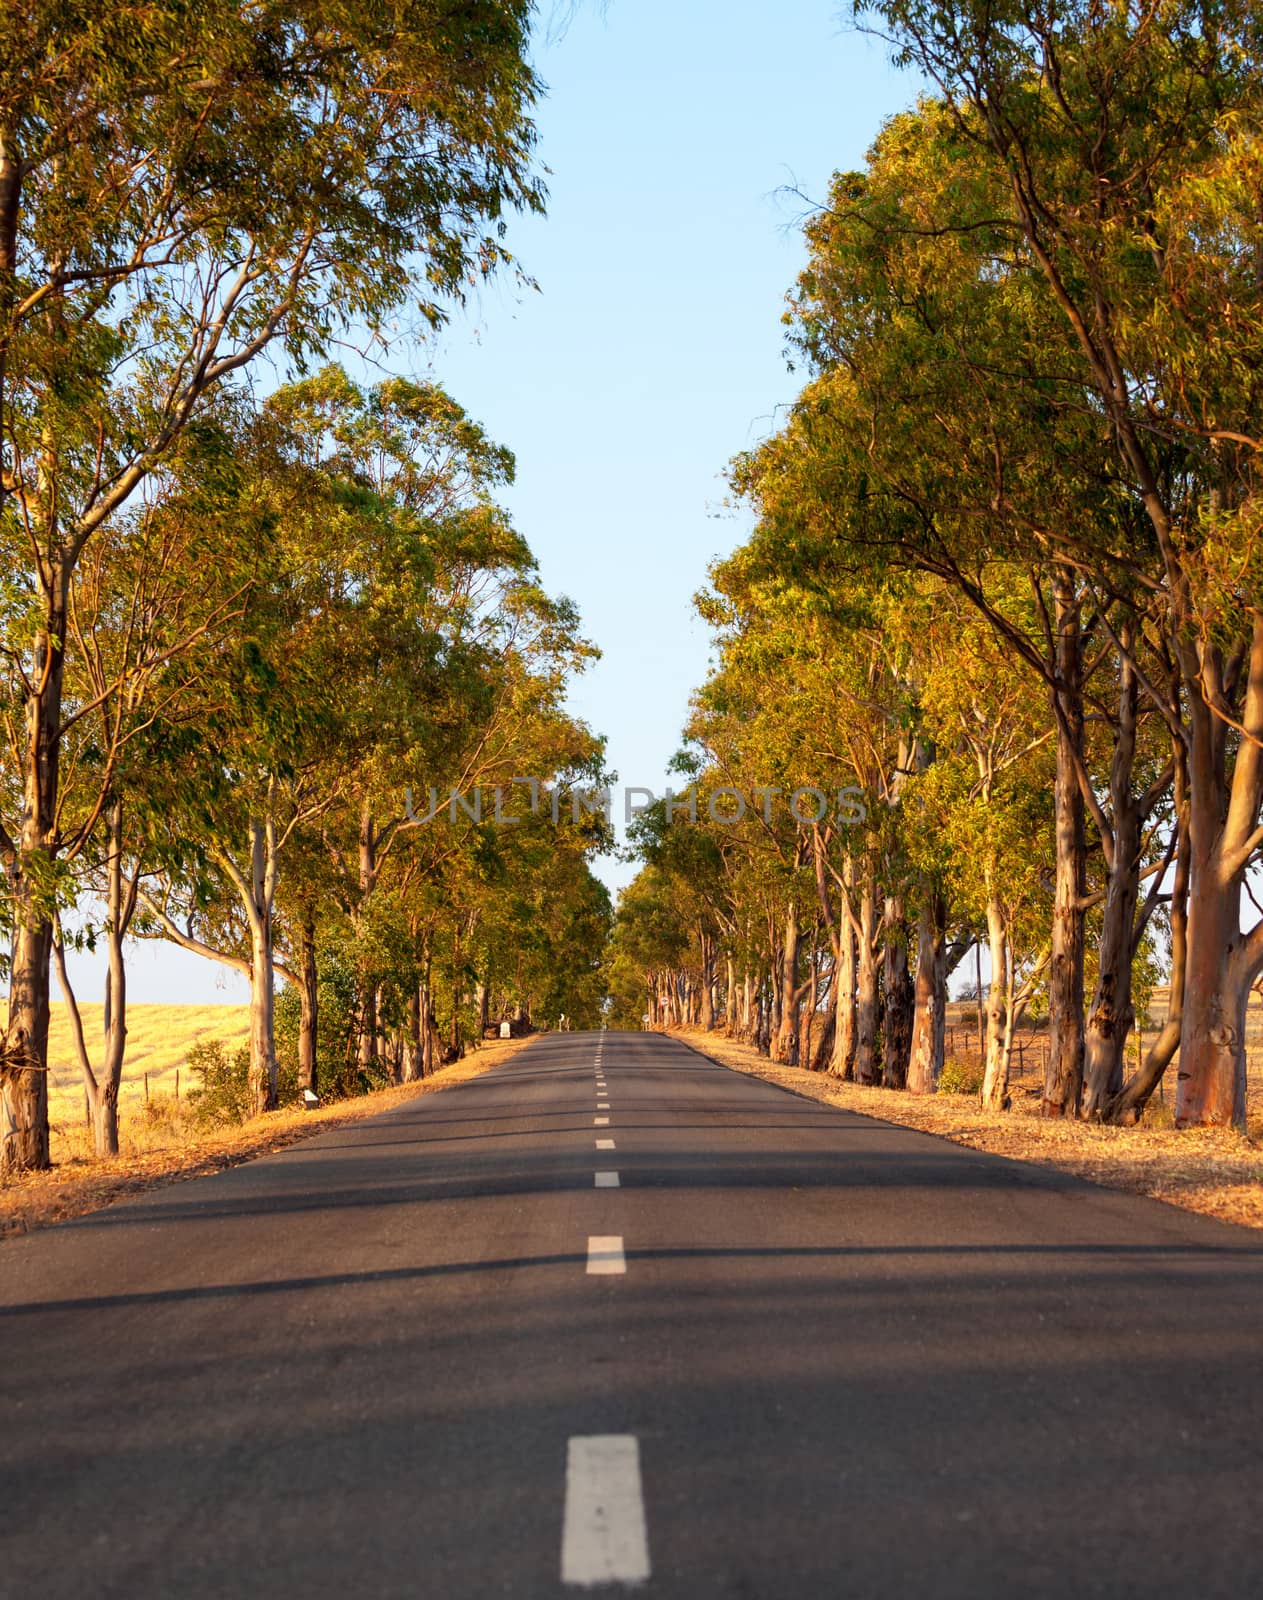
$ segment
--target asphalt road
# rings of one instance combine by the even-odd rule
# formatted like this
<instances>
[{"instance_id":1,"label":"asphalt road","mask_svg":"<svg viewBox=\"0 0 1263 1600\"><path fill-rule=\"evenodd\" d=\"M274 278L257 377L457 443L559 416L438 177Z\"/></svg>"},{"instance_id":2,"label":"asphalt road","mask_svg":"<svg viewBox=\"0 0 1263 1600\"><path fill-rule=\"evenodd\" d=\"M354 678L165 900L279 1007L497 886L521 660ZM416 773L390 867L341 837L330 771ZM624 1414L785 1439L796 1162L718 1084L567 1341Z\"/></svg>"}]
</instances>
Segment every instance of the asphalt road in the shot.
<instances>
[{"instance_id":1,"label":"asphalt road","mask_svg":"<svg viewBox=\"0 0 1263 1600\"><path fill-rule=\"evenodd\" d=\"M676 1041L613 1033L576 1034L547 1036L482 1078L243 1167L0 1246L0 1593L7 1597L550 1597L639 1580L647 1597L1074 1596L1251 1596L1263 1592L1263 1243L1252 1233L807 1102L714 1065Z\"/></svg>"}]
</instances>

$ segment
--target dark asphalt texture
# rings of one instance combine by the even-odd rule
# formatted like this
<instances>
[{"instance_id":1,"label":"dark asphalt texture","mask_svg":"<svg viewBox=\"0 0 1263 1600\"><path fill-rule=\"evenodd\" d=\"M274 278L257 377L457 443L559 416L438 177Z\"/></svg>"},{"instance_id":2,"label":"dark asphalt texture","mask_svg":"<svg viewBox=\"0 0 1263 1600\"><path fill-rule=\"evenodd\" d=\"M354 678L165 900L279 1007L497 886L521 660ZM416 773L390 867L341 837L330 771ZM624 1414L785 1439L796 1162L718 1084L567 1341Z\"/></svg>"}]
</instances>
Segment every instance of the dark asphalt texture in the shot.
<instances>
[{"instance_id":1,"label":"dark asphalt texture","mask_svg":"<svg viewBox=\"0 0 1263 1600\"><path fill-rule=\"evenodd\" d=\"M250 1164L0 1245L0 1594L18 1600L53 1597L544 1597L564 1595L559 1566L567 1439L617 1432L638 1436L654 1598L1253 1596L1263 1592L1263 1238L1250 1232L809 1102L730 1071L659 1035L607 1033L603 1050L612 1124L595 1129L594 1034L547 1035L481 1078ZM627 1276L586 1276L587 1237L623 1235ZM620 1189L593 1189L594 1170L618 1170Z\"/></svg>"}]
</instances>

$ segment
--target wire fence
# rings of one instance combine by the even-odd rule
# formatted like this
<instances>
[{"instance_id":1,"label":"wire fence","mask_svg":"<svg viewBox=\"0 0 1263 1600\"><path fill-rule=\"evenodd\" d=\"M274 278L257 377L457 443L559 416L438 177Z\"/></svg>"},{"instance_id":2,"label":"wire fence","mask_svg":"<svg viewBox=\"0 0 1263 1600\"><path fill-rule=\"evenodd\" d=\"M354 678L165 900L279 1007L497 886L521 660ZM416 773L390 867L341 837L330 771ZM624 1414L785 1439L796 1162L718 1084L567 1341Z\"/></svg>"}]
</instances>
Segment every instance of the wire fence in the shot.
<instances>
[{"instance_id":1,"label":"wire fence","mask_svg":"<svg viewBox=\"0 0 1263 1600\"><path fill-rule=\"evenodd\" d=\"M1025 1025L1015 1031L1011 1064L1011 1083L1014 1091L1037 1094L1042 1086L1051 1048L1046 1022ZM976 1001L956 1001L949 1005L945 1044L945 1058L981 1070L985 1057L984 1033L979 1026ZM1263 998L1252 996L1247 1022L1246 1053L1250 1100L1263 1096ZM1150 1020L1132 1030L1128 1040L1126 1068L1130 1072L1139 1066L1145 1052L1157 1040L1166 1012L1166 995L1164 990L1153 997ZM1169 1069L1156 1095L1163 1103L1174 1094L1174 1072Z\"/></svg>"}]
</instances>

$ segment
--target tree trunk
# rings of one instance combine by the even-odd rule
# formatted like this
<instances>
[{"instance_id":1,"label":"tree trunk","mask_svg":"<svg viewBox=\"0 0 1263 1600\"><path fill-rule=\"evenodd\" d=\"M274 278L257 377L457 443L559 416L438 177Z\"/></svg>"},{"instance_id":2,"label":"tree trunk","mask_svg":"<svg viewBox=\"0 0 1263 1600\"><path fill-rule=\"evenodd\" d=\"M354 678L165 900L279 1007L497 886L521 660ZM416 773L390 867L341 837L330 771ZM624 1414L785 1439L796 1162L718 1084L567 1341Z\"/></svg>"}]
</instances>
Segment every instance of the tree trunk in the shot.
<instances>
[{"instance_id":1,"label":"tree trunk","mask_svg":"<svg viewBox=\"0 0 1263 1600\"><path fill-rule=\"evenodd\" d=\"M97 1156L111 1157L119 1154L118 1105L127 1033L126 971L123 942L135 903L125 891L123 871L123 803L117 796L107 808L107 861L106 865L107 945L106 1004L104 1008L104 1059L93 1106L94 1139Z\"/></svg>"},{"instance_id":2,"label":"tree trunk","mask_svg":"<svg viewBox=\"0 0 1263 1600\"><path fill-rule=\"evenodd\" d=\"M274 825L270 816L265 820L251 819L252 905L248 908L251 937L250 1065L249 1078L251 1097L257 1115L277 1108L277 1070L274 1028L274 977L272 927L275 881L275 850Z\"/></svg>"},{"instance_id":3,"label":"tree trunk","mask_svg":"<svg viewBox=\"0 0 1263 1600\"><path fill-rule=\"evenodd\" d=\"M829 1073L840 1079L849 1079L854 1071L856 1047L856 1014L857 984L855 936L848 914L842 916L839 923L835 983L837 1006Z\"/></svg>"},{"instance_id":4,"label":"tree trunk","mask_svg":"<svg viewBox=\"0 0 1263 1600\"><path fill-rule=\"evenodd\" d=\"M36 639L24 711L23 804L17 860L9 863L14 936L7 1024L0 1073L0 1173L45 1168L50 1165L47 1081L47 1050L52 942L52 908L47 902L47 886L55 848L69 563L59 558L40 574L46 608L45 625Z\"/></svg>"},{"instance_id":5,"label":"tree trunk","mask_svg":"<svg viewBox=\"0 0 1263 1600\"><path fill-rule=\"evenodd\" d=\"M1112 837L1098 950L1098 977L1086 1025L1083 1116L1098 1119L1122 1092L1126 1043L1135 1018L1132 1002L1132 968L1142 846L1142 811L1133 790L1138 685L1134 667L1125 652L1120 658L1119 711L1111 768Z\"/></svg>"},{"instance_id":6,"label":"tree trunk","mask_svg":"<svg viewBox=\"0 0 1263 1600\"><path fill-rule=\"evenodd\" d=\"M421 1034L421 1075L423 1079L432 1074L436 1067L432 1021L433 1010L431 989L432 977L432 958L430 936L427 931L423 940L421 958L421 975L419 989Z\"/></svg>"},{"instance_id":7,"label":"tree trunk","mask_svg":"<svg viewBox=\"0 0 1263 1600\"><path fill-rule=\"evenodd\" d=\"M702 968L699 1000L700 1004L699 1022L704 1031L713 1031L715 1026L714 992L714 945L710 937L703 933L700 937L702 957Z\"/></svg>"},{"instance_id":8,"label":"tree trunk","mask_svg":"<svg viewBox=\"0 0 1263 1600\"><path fill-rule=\"evenodd\" d=\"M1186 765L1182 743L1177 743L1174 766L1174 800L1178 835L1169 916L1171 948L1171 969L1167 1019L1136 1073L1125 1085L1116 1100L1105 1109L1108 1120L1121 1123L1134 1123L1157 1088L1180 1045L1183 1028L1183 1012L1187 971L1187 907L1190 869L1189 854Z\"/></svg>"},{"instance_id":9,"label":"tree trunk","mask_svg":"<svg viewBox=\"0 0 1263 1600\"><path fill-rule=\"evenodd\" d=\"M1003 1112L1010 1109L1009 1076L1010 1056L1005 1044L1008 1021L1007 980L1009 957L1008 942L1002 905L989 885L987 916L990 968L990 978L987 1007L986 1052L981 1101L984 1108Z\"/></svg>"},{"instance_id":10,"label":"tree trunk","mask_svg":"<svg viewBox=\"0 0 1263 1600\"><path fill-rule=\"evenodd\" d=\"M877 920L876 901L876 887L871 877L866 875L860 889L859 928L856 937L858 956L856 1000L855 1077L862 1084L870 1085L876 1082L878 1053L878 988L879 972L875 948Z\"/></svg>"},{"instance_id":11,"label":"tree trunk","mask_svg":"<svg viewBox=\"0 0 1263 1600\"><path fill-rule=\"evenodd\" d=\"M318 1094L318 981L314 916L312 909L308 906L302 925L300 959L300 1014L298 1044L298 1085L300 1093L307 1091Z\"/></svg>"},{"instance_id":12,"label":"tree trunk","mask_svg":"<svg viewBox=\"0 0 1263 1600\"><path fill-rule=\"evenodd\" d=\"M798 907L795 898L791 895L786 915L784 940L782 950L780 1024L775 1037L772 1058L776 1062L791 1065L797 1065L799 1028L797 982L801 937Z\"/></svg>"},{"instance_id":13,"label":"tree trunk","mask_svg":"<svg viewBox=\"0 0 1263 1600\"><path fill-rule=\"evenodd\" d=\"M814 940L810 954L808 983L803 1003L799 1008L799 1028L796 1052L796 1063L811 1070L814 1066L812 1039L816 1018L817 996L819 981L819 949Z\"/></svg>"},{"instance_id":14,"label":"tree trunk","mask_svg":"<svg viewBox=\"0 0 1263 1600\"><path fill-rule=\"evenodd\" d=\"M882 1057L882 1084L886 1088L903 1089L906 1084L911 1050L914 1015L914 986L909 972L908 949L908 930L902 896L887 897L885 919L886 933L883 957L883 987L885 998Z\"/></svg>"},{"instance_id":15,"label":"tree trunk","mask_svg":"<svg viewBox=\"0 0 1263 1600\"><path fill-rule=\"evenodd\" d=\"M1084 898L1086 871L1083 798L1079 787L1075 751L1082 752L1084 725L1083 717L1080 606L1072 573L1059 568L1053 580L1058 686L1053 695L1056 715L1056 766L1054 790L1054 820L1056 859L1049 992L1049 1052L1043 1094L1043 1111L1046 1116L1077 1116L1082 1092L1084 1048Z\"/></svg>"},{"instance_id":16,"label":"tree trunk","mask_svg":"<svg viewBox=\"0 0 1263 1600\"><path fill-rule=\"evenodd\" d=\"M419 980L412 984L409 993L407 1011L408 1042L405 1054L403 1075L405 1083L414 1081L423 1075L422 1030L422 996Z\"/></svg>"},{"instance_id":17,"label":"tree trunk","mask_svg":"<svg viewBox=\"0 0 1263 1600\"><path fill-rule=\"evenodd\" d=\"M946 907L942 895L927 885L923 887L918 910L916 975L914 989L915 1015L906 1087L914 1094L930 1094L936 1091L944 1056L947 985Z\"/></svg>"},{"instance_id":18,"label":"tree trunk","mask_svg":"<svg viewBox=\"0 0 1263 1600\"><path fill-rule=\"evenodd\" d=\"M1189 829L1190 863L1187 970L1176 1102L1176 1125L1245 1124L1245 1016L1249 992L1263 965L1263 921L1246 936L1240 929L1242 887L1256 837L1263 784L1263 615L1255 613L1241 722L1245 733L1237 749L1230 781L1226 775L1226 728L1201 697L1189 686ZM1221 693L1217 658L1207 646L1202 663L1209 691Z\"/></svg>"},{"instance_id":19,"label":"tree trunk","mask_svg":"<svg viewBox=\"0 0 1263 1600\"><path fill-rule=\"evenodd\" d=\"M378 1026L376 975L362 967L358 977L360 994L357 1064L362 1072L371 1073L375 1067ZM376 836L374 816L366 803L361 812L359 835L359 892L358 920L363 920L377 880Z\"/></svg>"}]
</instances>

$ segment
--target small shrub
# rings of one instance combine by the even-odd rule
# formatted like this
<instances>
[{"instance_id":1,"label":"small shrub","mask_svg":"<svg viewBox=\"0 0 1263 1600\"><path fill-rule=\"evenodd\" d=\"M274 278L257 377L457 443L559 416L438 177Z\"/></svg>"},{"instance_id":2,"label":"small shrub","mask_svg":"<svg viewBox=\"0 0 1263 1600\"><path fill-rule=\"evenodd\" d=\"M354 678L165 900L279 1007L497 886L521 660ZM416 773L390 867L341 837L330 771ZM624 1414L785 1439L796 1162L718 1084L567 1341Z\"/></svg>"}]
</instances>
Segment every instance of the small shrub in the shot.
<instances>
[{"instance_id":1,"label":"small shrub","mask_svg":"<svg viewBox=\"0 0 1263 1600\"><path fill-rule=\"evenodd\" d=\"M187 1061L193 1072L201 1075L202 1086L189 1094L189 1104L193 1121L201 1128L243 1123L254 1114L254 1100L250 1088L250 1049L245 1043L230 1054L220 1040L198 1042L189 1050ZM299 1097L296 1068L281 1058L278 1062L278 1105L283 1106L296 1103Z\"/></svg>"},{"instance_id":2,"label":"small shrub","mask_svg":"<svg viewBox=\"0 0 1263 1600\"><path fill-rule=\"evenodd\" d=\"M978 1095L981 1091L984 1071L980 1065L953 1057L945 1061L938 1080L938 1090L944 1093Z\"/></svg>"},{"instance_id":3,"label":"small shrub","mask_svg":"<svg viewBox=\"0 0 1263 1600\"><path fill-rule=\"evenodd\" d=\"M241 1046L230 1055L221 1040L197 1042L189 1051L187 1060L191 1070L201 1076L201 1087L190 1092L189 1101L194 1122L203 1127L223 1126L246 1121L253 1109L249 1086L249 1070L250 1054L248 1046Z\"/></svg>"}]
</instances>

